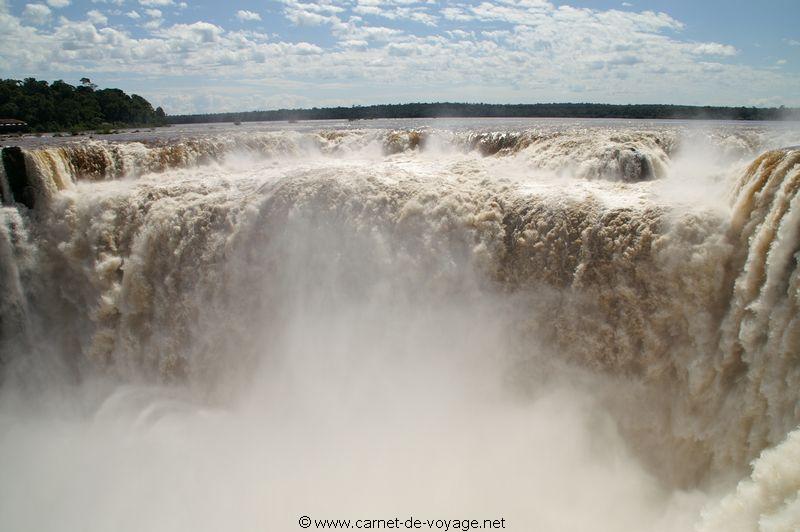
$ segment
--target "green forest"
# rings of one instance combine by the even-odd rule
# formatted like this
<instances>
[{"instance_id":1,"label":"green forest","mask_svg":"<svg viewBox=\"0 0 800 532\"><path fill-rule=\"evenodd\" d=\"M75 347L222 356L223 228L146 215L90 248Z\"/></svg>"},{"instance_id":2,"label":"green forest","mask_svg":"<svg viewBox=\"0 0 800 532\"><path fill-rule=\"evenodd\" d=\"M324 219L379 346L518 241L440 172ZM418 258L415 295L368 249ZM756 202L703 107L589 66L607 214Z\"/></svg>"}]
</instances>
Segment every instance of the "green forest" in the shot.
<instances>
[{"instance_id":1,"label":"green forest","mask_svg":"<svg viewBox=\"0 0 800 532\"><path fill-rule=\"evenodd\" d=\"M632 104L628 105L584 103L494 104L470 103L415 103L303 109L285 109L262 111L167 116L161 107L154 109L146 99L136 94L130 95L117 88L100 89L87 78L82 78L79 85L74 86L60 80L50 83L32 78L22 80L0 79L0 119L15 119L25 121L32 131L74 131L193 123L339 119L356 120L386 118L522 117L658 119L753 120L800 120L800 109L779 107L770 108Z\"/></svg>"},{"instance_id":2,"label":"green forest","mask_svg":"<svg viewBox=\"0 0 800 532\"><path fill-rule=\"evenodd\" d=\"M88 78L83 78L80 85L74 86L60 80L51 83L33 78L27 78L23 80L5 79L0 80L0 119L15 119L24 121L32 131L73 131L117 127L137 127L167 124L164 111L160 107L154 110L151 104L139 95L129 95L117 88L98 89Z\"/></svg>"},{"instance_id":3,"label":"green forest","mask_svg":"<svg viewBox=\"0 0 800 532\"><path fill-rule=\"evenodd\" d=\"M758 120L800 120L800 108L786 108L726 107L647 104L620 105L583 103L497 104L462 103L411 103L403 104L301 109L287 109L229 113L182 115L169 116L168 121L175 124L192 123L296 120L345 119L352 120L386 118L503 117L601 118L650 119Z\"/></svg>"}]
</instances>

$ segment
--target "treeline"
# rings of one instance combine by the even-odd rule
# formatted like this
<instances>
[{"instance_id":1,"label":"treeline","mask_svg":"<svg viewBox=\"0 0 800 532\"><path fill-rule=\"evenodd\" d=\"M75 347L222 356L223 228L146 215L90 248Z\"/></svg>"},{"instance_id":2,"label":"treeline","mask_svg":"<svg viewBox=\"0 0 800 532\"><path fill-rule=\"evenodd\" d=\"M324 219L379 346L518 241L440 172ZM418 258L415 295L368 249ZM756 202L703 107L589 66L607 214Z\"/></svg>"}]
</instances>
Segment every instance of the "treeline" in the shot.
<instances>
[{"instance_id":1,"label":"treeline","mask_svg":"<svg viewBox=\"0 0 800 532\"><path fill-rule=\"evenodd\" d=\"M672 119L739 120L800 120L800 108L785 108L727 107L644 104L626 105L582 103L504 104L446 103L411 103L400 104L301 109L287 109L230 113L180 115L168 116L169 122L174 124L220 122L341 119L353 120L387 118L504 117L582 118Z\"/></svg>"},{"instance_id":2,"label":"treeline","mask_svg":"<svg viewBox=\"0 0 800 532\"><path fill-rule=\"evenodd\" d=\"M82 78L80 86L74 86L59 80L52 83L31 78L22 80L6 79L0 80L0 118L18 119L26 122L32 131L66 131L118 127L166 125L166 115L160 107L154 110L151 104L140 95L128 95L120 89L99 89L87 78Z\"/></svg>"}]
</instances>

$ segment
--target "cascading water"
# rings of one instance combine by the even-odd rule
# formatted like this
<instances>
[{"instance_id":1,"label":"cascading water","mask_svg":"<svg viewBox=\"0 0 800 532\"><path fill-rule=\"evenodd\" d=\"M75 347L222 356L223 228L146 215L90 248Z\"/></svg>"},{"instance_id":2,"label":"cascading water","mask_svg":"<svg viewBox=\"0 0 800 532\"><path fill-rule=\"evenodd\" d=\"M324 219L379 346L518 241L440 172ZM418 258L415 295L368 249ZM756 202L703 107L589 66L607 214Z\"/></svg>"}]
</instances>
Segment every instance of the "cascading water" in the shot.
<instances>
[{"instance_id":1,"label":"cascading water","mask_svg":"<svg viewBox=\"0 0 800 532\"><path fill-rule=\"evenodd\" d=\"M800 522L796 463L800 391L798 292L800 150L788 148L794 131L609 127L563 126L511 131L408 129L266 131L120 143L92 141L4 151L0 247L0 365L0 529L292 530L301 515L351 519L413 514L441 517L507 517L511 529L685 530L694 524L707 530L790 530ZM755 459L752 478L724 497Z\"/></svg>"}]
</instances>

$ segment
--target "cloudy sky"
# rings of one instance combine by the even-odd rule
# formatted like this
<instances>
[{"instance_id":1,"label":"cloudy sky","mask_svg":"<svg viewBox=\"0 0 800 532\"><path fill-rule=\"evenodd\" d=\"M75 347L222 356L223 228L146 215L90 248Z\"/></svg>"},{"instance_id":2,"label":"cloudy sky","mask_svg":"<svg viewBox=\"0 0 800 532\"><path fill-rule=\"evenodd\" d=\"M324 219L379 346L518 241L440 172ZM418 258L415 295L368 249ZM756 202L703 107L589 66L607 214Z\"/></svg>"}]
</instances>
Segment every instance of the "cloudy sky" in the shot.
<instances>
[{"instance_id":1,"label":"cloudy sky","mask_svg":"<svg viewBox=\"0 0 800 532\"><path fill-rule=\"evenodd\" d=\"M545 0L454 1L420 0L0 0L0 77L59 79L75 84L83 76L103 87L115 87L141 94L170 113L247 110L296 107L425 101L537 102L566 101L800 106L800 0L549 1Z\"/></svg>"}]
</instances>

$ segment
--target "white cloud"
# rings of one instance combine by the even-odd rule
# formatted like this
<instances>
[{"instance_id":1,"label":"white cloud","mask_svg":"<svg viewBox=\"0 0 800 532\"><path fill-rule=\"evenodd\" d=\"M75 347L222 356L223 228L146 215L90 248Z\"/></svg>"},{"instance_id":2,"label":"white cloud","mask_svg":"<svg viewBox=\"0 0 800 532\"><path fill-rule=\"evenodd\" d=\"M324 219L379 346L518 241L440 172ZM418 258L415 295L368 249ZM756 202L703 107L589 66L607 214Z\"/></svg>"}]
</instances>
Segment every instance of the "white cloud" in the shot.
<instances>
[{"instance_id":1,"label":"white cloud","mask_svg":"<svg viewBox=\"0 0 800 532\"><path fill-rule=\"evenodd\" d=\"M217 42L224 32L223 28L213 24L205 22L197 22L190 24L177 24L163 31L160 35L175 38L184 42L193 42L199 44L205 44Z\"/></svg>"},{"instance_id":2,"label":"white cloud","mask_svg":"<svg viewBox=\"0 0 800 532\"><path fill-rule=\"evenodd\" d=\"M71 2L71 0L47 0L47 4L51 7L56 8L61 8L69 6Z\"/></svg>"},{"instance_id":3,"label":"white cloud","mask_svg":"<svg viewBox=\"0 0 800 532\"><path fill-rule=\"evenodd\" d=\"M316 26L324 24L337 24L341 22L336 15L344 11L344 8L326 3L305 3L294 0L280 0L285 4L284 14L287 19L295 25L302 26Z\"/></svg>"},{"instance_id":4,"label":"white cloud","mask_svg":"<svg viewBox=\"0 0 800 532\"><path fill-rule=\"evenodd\" d=\"M125 16L143 23L134 33L126 29L96 26L90 20L78 21L38 14L55 23L45 31L28 14L18 18L0 9L0 49L20 49L13 54L0 54L0 71L16 76L33 75L53 80L74 73L97 78L107 74L117 79L146 75L159 78L200 80L214 78L227 88L225 97L188 100L173 97L174 105L201 111L252 108L275 94L300 94L314 105L345 98L347 104L416 99L484 100L517 102L558 100L730 104L740 105L758 99L780 98L786 105L800 105L798 75L776 63L748 66L731 44L690 40L681 34L683 24L669 14L557 6L542 0L431 3L406 0L353 0L349 2L282 0L274 33L225 28L224 19L169 25L163 18L163 0L138 0ZM293 37L288 25L315 25L316 42L303 42ZM406 21L428 14L428 25L410 24Z\"/></svg>"},{"instance_id":5,"label":"white cloud","mask_svg":"<svg viewBox=\"0 0 800 532\"><path fill-rule=\"evenodd\" d=\"M780 59L776 61L776 65L783 65L787 64L787 60L785 59Z\"/></svg>"},{"instance_id":6,"label":"white cloud","mask_svg":"<svg viewBox=\"0 0 800 532\"><path fill-rule=\"evenodd\" d=\"M340 46L347 48L360 48L367 47L369 43L365 40L353 39L347 39L349 40L340 41Z\"/></svg>"},{"instance_id":7,"label":"white cloud","mask_svg":"<svg viewBox=\"0 0 800 532\"><path fill-rule=\"evenodd\" d=\"M300 26L316 26L331 21L330 17L328 17L315 13L301 10L297 10L288 14L287 17L293 24Z\"/></svg>"},{"instance_id":8,"label":"white cloud","mask_svg":"<svg viewBox=\"0 0 800 532\"><path fill-rule=\"evenodd\" d=\"M159 28L163 25L164 20L160 18L154 18L142 24L142 28L149 30L155 30Z\"/></svg>"},{"instance_id":9,"label":"white cloud","mask_svg":"<svg viewBox=\"0 0 800 532\"><path fill-rule=\"evenodd\" d=\"M447 7L440 10L441 15L445 18L449 20L458 21L468 21L473 20L474 17L466 13L466 11L458 7Z\"/></svg>"},{"instance_id":10,"label":"white cloud","mask_svg":"<svg viewBox=\"0 0 800 532\"><path fill-rule=\"evenodd\" d=\"M245 10L238 10L235 17L241 21L261 21L261 16L257 13L251 11Z\"/></svg>"},{"instance_id":11,"label":"white cloud","mask_svg":"<svg viewBox=\"0 0 800 532\"><path fill-rule=\"evenodd\" d=\"M377 16L393 20L404 19L430 26L436 26L438 18L428 12L426 6L419 6L409 7L389 5L381 5L381 1L371 0L358 0L358 4L352 11L361 15Z\"/></svg>"},{"instance_id":12,"label":"white cloud","mask_svg":"<svg viewBox=\"0 0 800 532\"><path fill-rule=\"evenodd\" d=\"M140 5L147 7L154 6L168 6L173 5L173 0L138 0Z\"/></svg>"},{"instance_id":13,"label":"white cloud","mask_svg":"<svg viewBox=\"0 0 800 532\"><path fill-rule=\"evenodd\" d=\"M733 56L738 53L736 48L730 45L727 45L712 42L708 43L701 43L694 46L692 50L692 53L700 55Z\"/></svg>"},{"instance_id":14,"label":"white cloud","mask_svg":"<svg viewBox=\"0 0 800 532\"><path fill-rule=\"evenodd\" d=\"M43 4L27 4L23 11L23 17L34 24L38 25L42 25L46 23L50 20L51 12L50 8Z\"/></svg>"},{"instance_id":15,"label":"white cloud","mask_svg":"<svg viewBox=\"0 0 800 532\"><path fill-rule=\"evenodd\" d=\"M783 41L787 44L791 46L800 46L800 40L790 39L783 39Z\"/></svg>"},{"instance_id":16,"label":"white cloud","mask_svg":"<svg viewBox=\"0 0 800 532\"><path fill-rule=\"evenodd\" d=\"M316 3L313 2L305 3L295 0L280 0L286 5L297 9L301 9L321 14L332 15L338 14L344 12L344 8L325 1Z\"/></svg>"},{"instance_id":17,"label":"white cloud","mask_svg":"<svg viewBox=\"0 0 800 532\"><path fill-rule=\"evenodd\" d=\"M104 14L97 10L91 10L86 13L87 19L91 21L94 25L104 25L108 23L108 18Z\"/></svg>"}]
</instances>

